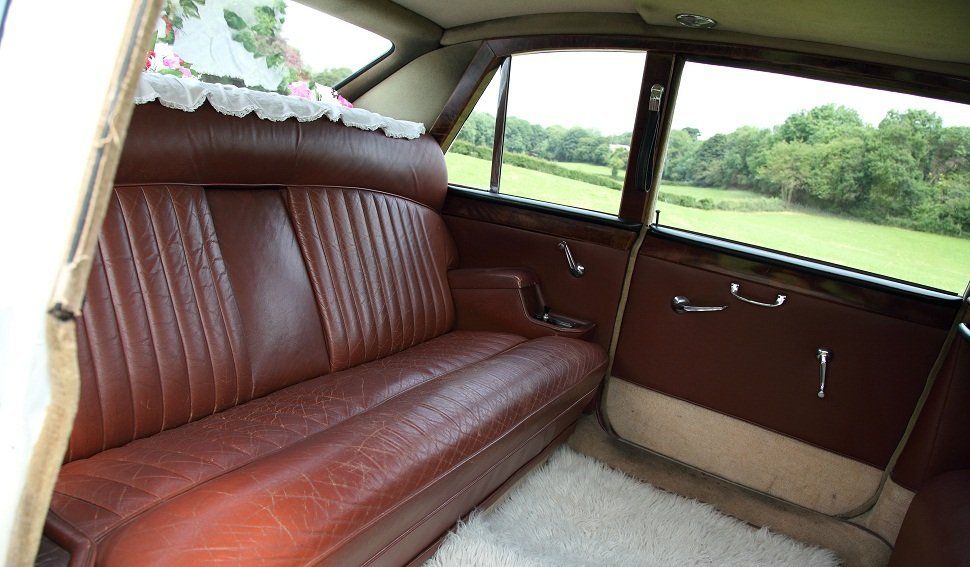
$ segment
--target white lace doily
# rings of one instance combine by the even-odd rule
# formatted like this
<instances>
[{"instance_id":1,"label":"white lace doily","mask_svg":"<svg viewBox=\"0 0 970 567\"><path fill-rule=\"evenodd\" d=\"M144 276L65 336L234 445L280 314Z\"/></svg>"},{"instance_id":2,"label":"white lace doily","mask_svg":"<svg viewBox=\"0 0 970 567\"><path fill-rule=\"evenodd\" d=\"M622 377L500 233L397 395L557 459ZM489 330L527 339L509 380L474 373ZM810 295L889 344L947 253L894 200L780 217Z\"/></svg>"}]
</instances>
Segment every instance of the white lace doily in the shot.
<instances>
[{"instance_id":1,"label":"white lace doily","mask_svg":"<svg viewBox=\"0 0 970 567\"><path fill-rule=\"evenodd\" d=\"M347 108L336 103L309 100L275 93L257 91L228 85L206 83L193 78L184 78L148 72L142 72L135 94L135 104L143 104L157 100L163 106L189 112L195 111L206 101L220 113L240 117L255 112L259 118L274 121L282 121L292 117L301 122L313 121L325 116L332 121L339 121L347 126L371 131L381 129L386 136L394 138L415 139L425 132L424 124L389 118L363 109Z\"/></svg>"}]
</instances>

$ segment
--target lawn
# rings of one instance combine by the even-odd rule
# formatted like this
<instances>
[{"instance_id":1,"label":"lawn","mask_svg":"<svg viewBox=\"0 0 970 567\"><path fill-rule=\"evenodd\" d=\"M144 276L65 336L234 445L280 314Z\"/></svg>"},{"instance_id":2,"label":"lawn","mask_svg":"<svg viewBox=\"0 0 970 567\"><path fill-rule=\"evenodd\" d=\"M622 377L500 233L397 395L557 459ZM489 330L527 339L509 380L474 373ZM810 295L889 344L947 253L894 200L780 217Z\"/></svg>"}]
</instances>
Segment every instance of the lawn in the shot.
<instances>
[{"instance_id":1,"label":"lawn","mask_svg":"<svg viewBox=\"0 0 970 567\"><path fill-rule=\"evenodd\" d=\"M555 162L560 166L587 173L596 174L622 182L625 176L625 171L618 171L618 176L614 179L611 174L611 168L607 166L578 162Z\"/></svg>"},{"instance_id":2,"label":"lawn","mask_svg":"<svg viewBox=\"0 0 970 567\"><path fill-rule=\"evenodd\" d=\"M662 224L723 237L890 276L960 293L970 277L970 239L950 237L867 223L850 219L801 211L781 212L739 212L688 208L660 202ZM602 187L516 167L505 167L503 171L501 192L616 214L621 192ZM487 187L490 162L457 154L448 154L449 179L456 183L480 187ZM684 186L662 186L661 190L715 200L757 198L761 196L751 192Z\"/></svg>"}]
</instances>

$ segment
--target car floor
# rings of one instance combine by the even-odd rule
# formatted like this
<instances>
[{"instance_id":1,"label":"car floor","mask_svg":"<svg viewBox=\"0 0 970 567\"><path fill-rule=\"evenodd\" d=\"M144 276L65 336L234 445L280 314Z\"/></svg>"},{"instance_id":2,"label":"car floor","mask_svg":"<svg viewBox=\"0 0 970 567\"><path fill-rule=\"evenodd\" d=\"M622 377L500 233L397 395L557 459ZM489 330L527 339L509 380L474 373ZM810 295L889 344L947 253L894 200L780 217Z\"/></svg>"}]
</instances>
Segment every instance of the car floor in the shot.
<instances>
[{"instance_id":1,"label":"car floor","mask_svg":"<svg viewBox=\"0 0 970 567\"><path fill-rule=\"evenodd\" d=\"M426 567L481 566L535 567L549 565L641 565L656 566L679 565L782 565L820 567L833 567L841 563L832 551L803 543L765 528L760 529L722 513L710 505L654 487L565 446L558 449L545 464L524 478L498 505L471 516L446 538Z\"/></svg>"},{"instance_id":2,"label":"car floor","mask_svg":"<svg viewBox=\"0 0 970 567\"><path fill-rule=\"evenodd\" d=\"M773 532L784 534L804 543L832 550L845 566L863 566L886 565L892 548L883 538L860 526L792 504L708 474L702 471L611 437L600 427L593 416L584 416L567 442L571 448L657 488L710 504L723 513L757 527L767 527Z\"/></svg>"}]
</instances>

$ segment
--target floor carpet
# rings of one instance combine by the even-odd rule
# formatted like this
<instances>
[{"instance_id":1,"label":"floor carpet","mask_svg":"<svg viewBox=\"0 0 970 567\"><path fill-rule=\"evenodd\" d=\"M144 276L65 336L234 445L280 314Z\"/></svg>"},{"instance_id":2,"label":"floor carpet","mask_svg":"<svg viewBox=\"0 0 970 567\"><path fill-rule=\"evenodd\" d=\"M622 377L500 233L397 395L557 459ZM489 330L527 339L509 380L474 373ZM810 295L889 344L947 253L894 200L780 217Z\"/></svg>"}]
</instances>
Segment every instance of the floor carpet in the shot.
<instances>
[{"instance_id":1,"label":"floor carpet","mask_svg":"<svg viewBox=\"0 0 970 567\"><path fill-rule=\"evenodd\" d=\"M512 567L594 565L682 566L834 566L840 563L831 551L809 546L764 528L758 529L725 515L708 505L657 489L609 468L564 446L542 467L526 477L498 507L475 515L450 534L425 567L482 566L507 566Z\"/></svg>"}]
</instances>

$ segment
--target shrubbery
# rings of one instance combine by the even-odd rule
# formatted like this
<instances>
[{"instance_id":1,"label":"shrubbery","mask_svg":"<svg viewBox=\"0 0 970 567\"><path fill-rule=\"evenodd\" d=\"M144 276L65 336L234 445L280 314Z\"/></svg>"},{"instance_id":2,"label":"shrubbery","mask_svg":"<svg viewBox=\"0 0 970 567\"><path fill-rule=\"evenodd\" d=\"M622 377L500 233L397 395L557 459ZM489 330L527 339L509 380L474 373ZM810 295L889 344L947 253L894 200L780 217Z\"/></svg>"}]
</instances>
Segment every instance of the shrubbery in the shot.
<instances>
[{"instance_id":1,"label":"shrubbery","mask_svg":"<svg viewBox=\"0 0 970 567\"><path fill-rule=\"evenodd\" d=\"M622 183L602 175L584 172L562 166L553 162L522 154L506 152L503 157L503 163L509 165L571 179L616 190L622 190ZM473 145L465 141L455 140L449 151L482 159L491 160L492 152L490 147Z\"/></svg>"}]
</instances>

